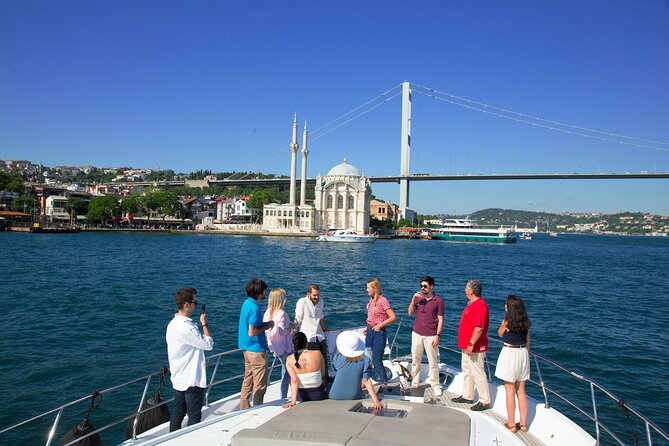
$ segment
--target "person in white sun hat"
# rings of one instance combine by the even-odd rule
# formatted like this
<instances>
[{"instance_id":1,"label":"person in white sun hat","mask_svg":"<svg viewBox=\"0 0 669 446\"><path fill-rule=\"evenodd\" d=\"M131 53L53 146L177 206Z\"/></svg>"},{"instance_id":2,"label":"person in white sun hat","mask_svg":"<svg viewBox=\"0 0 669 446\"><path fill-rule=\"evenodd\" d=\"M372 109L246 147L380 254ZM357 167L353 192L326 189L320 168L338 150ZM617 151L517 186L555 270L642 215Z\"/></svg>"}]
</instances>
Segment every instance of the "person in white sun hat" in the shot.
<instances>
[{"instance_id":1,"label":"person in white sun hat","mask_svg":"<svg viewBox=\"0 0 669 446\"><path fill-rule=\"evenodd\" d=\"M377 396L370 378L372 372L371 361L365 354L365 343L361 334L355 331L343 331L338 336L336 342L338 353L334 356L332 366L337 372L329 394L329 399L340 400L363 399L362 388L366 389L373 402L374 409L379 409L383 407Z\"/></svg>"}]
</instances>

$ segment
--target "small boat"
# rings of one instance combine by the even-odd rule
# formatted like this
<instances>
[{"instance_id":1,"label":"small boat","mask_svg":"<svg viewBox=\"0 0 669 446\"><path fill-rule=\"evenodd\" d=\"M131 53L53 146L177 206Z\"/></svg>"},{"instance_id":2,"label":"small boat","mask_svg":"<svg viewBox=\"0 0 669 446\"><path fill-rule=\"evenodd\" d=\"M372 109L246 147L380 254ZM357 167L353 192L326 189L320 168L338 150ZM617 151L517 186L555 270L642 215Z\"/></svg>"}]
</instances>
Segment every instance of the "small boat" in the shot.
<instances>
[{"instance_id":1,"label":"small boat","mask_svg":"<svg viewBox=\"0 0 669 446\"><path fill-rule=\"evenodd\" d=\"M370 243L375 242L379 237L375 235L359 234L354 231L346 229L334 229L336 230L331 230L319 236L317 240L325 242L337 242L360 243Z\"/></svg>"},{"instance_id":2,"label":"small boat","mask_svg":"<svg viewBox=\"0 0 669 446\"><path fill-rule=\"evenodd\" d=\"M531 240L532 238L532 237L531 233L527 232L524 232L519 235L519 237L520 239L525 240Z\"/></svg>"},{"instance_id":3,"label":"small boat","mask_svg":"<svg viewBox=\"0 0 669 446\"><path fill-rule=\"evenodd\" d=\"M604 444L618 445L639 444L636 429L626 430L626 426L637 426L646 440L643 444L667 444L669 435L625 401L587 377L532 351L529 360L536 367L528 385L528 407L527 430L514 432L505 427L506 407L504 385L491 377L496 355L486 356L491 402L489 410L478 412L470 410L471 404L453 402L452 398L463 394L463 375L459 367L461 350L440 345L440 356L448 362L439 363L441 391L437 393L427 384L414 389L407 386L407 374L411 368L411 357L393 356L397 334L386 347L385 372L389 379L388 386L377 391L384 408L374 411L370 398L359 400L328 400L299 403L291 409L281 409L287 400L280 398L280 379L271 381L262 404L243 410L239 408L240 392L220 392L218 385L244 377L223 364L244 362L239 349L208 355L207 362L209 383L205 391L202 422L170 433L168 415L165 421L146 422L146 415L173 401L160 398L150 405L145 403L149 389L167 378L165 369L83 397L37 416L0 430L0 444L38 444L38 439L21 436L21 428L39 419L43 424L47 445L55 443L64 429L64 413L77 414L96 403L96 416L99 421L103 411L109 415L118 394L130 390L137 392L133 413L121 409L97 430L86 414L86 430L81 430L78 439L59 443L64 445L99 444L93 441L101 432L110 433L111 444L134 445L229 445L233 446L254 445L408 445L444 444L465 446L484 445L531 446L542 445L594 446ZM328 353L336 354L336 337L340 330L327 332ZM426 381L429 367L423 359L420 380ZM491 348L498 351L503 343L491 338ZM278 372L282 366L275 358L269 369ZM619 407L619 411L603 410L610 404ZM124 426L126 441L119 438L121 431ZM457 337L456 331L447 328L450 336ZM334 378L337 371L329 370L330 376ZM211 390L219 390L217 398ZM397 333L403 323L400 318ZM582 398L589 393L592 398Z\"/></svg>"},{"instance_id":4,"label":"small boat","mask_svg":"<svg viewBox=\"0 0 669 446\"><path fill-rule=\"evenodd\" d=\"M549 231L548 233L550 237L557 237L558 235L558 233L554 231Z\"/></svg>"},{"instance_id":5,"label":"small boat","mask_svg":"<svg viewBox=\"0 0 669 446\"><path fill-rule=\"evenodd\" d=\"M517 237L513 231L513 227L509 226L489 227L484 227L477 225L475 221L466 218L464 219L449 219L445 220L442 226L432 229L432 238L439 240L469 242L500 243L500 244L517 243Z\"/></svg>"},{"instance_id":6,"label":"small boat","mask_svg":"<svg viewBox=\"0 0 669 446\"><path fill-rule=\"evenodd\" d=\"M421 239L431 240L432 238L432 234L431 230L427 229L425 229L421 231L420 236Z\"/></svg>"}]
</instances>

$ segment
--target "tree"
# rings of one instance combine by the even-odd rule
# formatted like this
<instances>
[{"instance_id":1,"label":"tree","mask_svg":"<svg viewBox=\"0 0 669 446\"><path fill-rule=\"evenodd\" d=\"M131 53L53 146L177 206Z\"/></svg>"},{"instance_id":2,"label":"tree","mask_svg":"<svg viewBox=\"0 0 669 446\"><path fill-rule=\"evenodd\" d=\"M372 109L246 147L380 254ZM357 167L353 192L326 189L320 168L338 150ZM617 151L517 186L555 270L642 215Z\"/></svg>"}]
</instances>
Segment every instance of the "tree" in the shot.
<instances>
[{"instance_id":1,"label":"tree","mask_svg":"<svg viewBox=\"0 0 669 446\"><path fill-rule=\"evenodd\" d=\"M88 203L81 198L73 197L69 197L67 202L65 206L65 211L70 214L74 211L75 215L82 215L87 213L88 207Z\"/></svg>"},{"instance_id":2,"label":"tree","mask_svg":"<svg viewBox=\"0 0 669 446\"><path fill-rule=\"evenodd\" d=\"M35 207L35 196L23 194L14 200L13 199L12 208L13 211L22 212L33 214Z\"/></svg>"},{"instance_id":3,"label":"tree","mask_svg":"<svg viewBox=\"0 0 669 446\"><path fill-rule=\"evenodd\" d=\"M124 198L122 202L122 212L124 213L137 214L141 209L141 197L137 195L131 195L131 196Z\"/></svg>"},{"instance_id":4,"label":"tree","mask_svg":"<svg viewBox=\"0 0 669 446\"><path fill-rule=\"evenodd\" d=\"M409 220L405 218L401 218L398 222L397 226L400 227L411 227L412 225L412 224Z\"/></svg>"},{"instance_id":5,"label":"tree","mask_svg":"<svg viewBox=\"0 0 669 446\"><path fill-rule=\"evenodd\" d=\"M101 222L108 222L115 215L118 208L118 197L111 195L105 195L105 196L93 198L89 204L88 209L87 218L92 221Z\"/></svg>"},{"instance_id":6,"label":"tree","mask_svg":"<svg viewBox=\"0 0 669 446\"><path fill-rule=\"evenodd\" d=\"M268 190L257 190L252 193L250 198L247 203L248 207L255 209L262 210L263 206L270 203L277 202L275 196L272 191Z\"/></svg>"},{"instance_id":7,"label":"tree","mask_svg":"<svg viewBox=\"0 0 669 446\"><path fill-rule=\"evenodd\" d=\"M22 176L17 173L10 174L0 170L0 191L15 192L21 194L24 192L23 181Z\"/></svg>"}]
</instances>

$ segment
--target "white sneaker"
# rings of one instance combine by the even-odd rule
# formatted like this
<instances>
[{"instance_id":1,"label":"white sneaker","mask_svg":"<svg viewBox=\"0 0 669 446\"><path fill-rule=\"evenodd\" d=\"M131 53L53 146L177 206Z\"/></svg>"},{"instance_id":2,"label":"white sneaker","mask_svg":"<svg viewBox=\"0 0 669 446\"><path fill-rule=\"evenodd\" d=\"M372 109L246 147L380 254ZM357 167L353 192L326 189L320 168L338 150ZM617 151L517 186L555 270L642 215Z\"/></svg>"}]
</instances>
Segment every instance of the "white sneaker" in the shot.
<instances>
[{"instance_id":1,"label":"white sneaker","mask_svg":"<svg viewBox=\"0 0 669 446\"><path fill-rule=\"evenodd\" d=\"M434 387L433 390L435 396L440 396L442 395L442 391L441 387Z\"/></svg>"}]
</instances>

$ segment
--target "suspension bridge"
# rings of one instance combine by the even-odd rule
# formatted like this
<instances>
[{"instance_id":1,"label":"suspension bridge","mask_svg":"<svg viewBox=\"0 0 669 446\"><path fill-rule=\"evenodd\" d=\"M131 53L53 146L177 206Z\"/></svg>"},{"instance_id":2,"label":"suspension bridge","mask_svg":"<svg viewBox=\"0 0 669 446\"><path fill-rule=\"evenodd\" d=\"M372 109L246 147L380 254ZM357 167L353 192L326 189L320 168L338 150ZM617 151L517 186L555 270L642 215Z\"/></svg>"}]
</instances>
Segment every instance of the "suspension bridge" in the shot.
<instances>
[{"instance_id":1,"label":"suspension bridge","mask_svg":"<svg viewBox=\"0 0 669 446\"><path fill-rule=\"evenodd\" d=\"M594 180L631 179L669 179L669 172L580 173L539 173L461 174L410 173L411 150L412 94L418 94L436 101L452 105L518 124L588 139L646 150L661 152L669 152L669 142L634 137L561 122L514 111L465 98L420 85L404 82L329 122L310 133L310 144L378 108L401 96L402 108L399 174L384 176L366 176L371 183L398 183L400 187L400 209L409 208L409 187L411 182L438 181L545 180ZM207 184L217 184L229 186L260 185L285 186L290 184L291 178L273 178L269 179L249 178L251 174L247 173L237 177L233 176L225 179L209 180ZM285 145L250 166L249 171L256 166L264 167L290 155L290 145ZM144 182L135 184L149 185L153 184L168 185L193 185L198 182L188 181L167 181L155 183ZM315 178L306 178L306 185L315 185Z\"/></svg>"}]
</instances>

